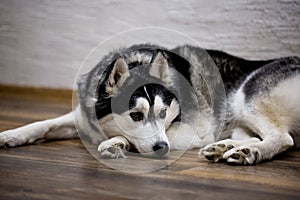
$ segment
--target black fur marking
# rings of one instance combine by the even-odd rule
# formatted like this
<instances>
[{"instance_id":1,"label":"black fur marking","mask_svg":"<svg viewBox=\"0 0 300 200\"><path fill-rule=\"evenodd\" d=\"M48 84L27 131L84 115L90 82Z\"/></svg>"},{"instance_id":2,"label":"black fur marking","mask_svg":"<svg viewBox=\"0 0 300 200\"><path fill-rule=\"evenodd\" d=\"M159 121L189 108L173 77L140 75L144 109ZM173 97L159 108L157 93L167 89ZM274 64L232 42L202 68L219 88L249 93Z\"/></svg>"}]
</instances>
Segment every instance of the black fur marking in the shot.
<instances>
[{"instance_id":1,"label":"black fur marking","mask_svg":"<svg viewBox=\"0 0 300 200\"><path fill-rule=\"evenodd\" d=\"M245 79L250 73L259 68L265 65L274 61L275 60L256 61L252 61L230 55L224 52L213 50L207 50L208 53L218 68L224 83L225 89L227 93L233 89L237 88Z\"/></svg>"},{"instance_id":2,"label":"black fur marking","mask_svg":"<svg viewBox=\"0 0 300 200\"><path fill-rule=\"evenodd\" d=\"M124 112L132 108L135 104L134 100L138 97L143 97L149 100L151 107L153 104L155 95L162 95L162 99L169 105L176 95L174 95L170 89L168 93L166 88L162 86L163 84L158 78L153 77L149 74L150 64L144 64L137 62L127 63L130 71L131 76L125 81L121 89L120 94L109 98L105 90L105 80L107 80L113 68L113 67L115 61L108 66L103 75L99 83L97 90L97 94L98 98L95 105L97 120L113 112L120 113ZM153 59L158 52L162 52L166 57L169 63L169 66L174 68L172 61L176 56L169 52L165 52L164 48L155 48L150 48L138 49L137 53L142 54L146 54ZM179 69L181 66L181 71L186 71L184 72L189 80L188 71L188 66L181 65L185 60L182 58L177 58ZM119 105L119 109L112 111L111 106L113 100L116 105ZM123 56L125 60L128 55L133 52L129 49L127 52L122 52L124 53L119 56ZM136 83L145 83L144 85L134 91L135 84ZM127 96L129 91L134 92L131 97ZM121 100L130 99L127 103ZM172 59L168 58L169 54L172 54ZM145 91L144 86L149 94L149 97ZM162 84L148 84L146 83L160 83ZM183 64L188 65L188 62ZM117 100L120 99L120 101Z\"/></svg>"},{"instance_id":3,"label":"black fur marking","mask_svg":"<svg viewBox=\"0 0 300 200\"><path fill-rule=\"evenodd\" d=\"M170 105L173 99L177 99L174 93L163 86L158 84L152 84L154 83L150 84L147 84L140 87L133 93L130 99L129 104L129 108L127 109L130 109L134 108L136 104L136 100L141 97L142 97L149 100L148 101L150 106L150 108L148 116L148 121L155 121L155 117L156 118L153 110L154 104L154 100L156 96L160 96L165 104L168 105ZM145 89L145 87L147 92L146 94Z\"/></svg>"},{"instance_id":4,"label":"black fur marking","mask_svg":"<svg viewBox=\"0 0 300 200\"><path fill-rule=\"evenodd\" d=\"M216 65L220 73L224 83L225 89L227 93L236 88L250 73L259 68L275 60L255 61L245 60L245 59L234 56L221 51L213 50L207 50L192 46L188 45L180 46L171 51L180 55L181 49L187 48L192 53L196 54L203 63L207 62L207 57L210 56L213 61ZM174 63L179 63L183 66L189 66L188 61L179 56L171 56L173 64ZM185 77L190 77L189 71L189 67L184 69L177 70ZM204 53L207 52L208 54Z\"/></svg>"},{"instance_id":5,"label":"black fur marking","mask_svg":"<svg viewBox=\"0 0 300 200\"><path fill-rule=\"evenodd\" d=\"M283 58L268 64L261 68L248 80L244 86L243 90L244 90L246 102L249 102L253 96L266 94L272 88L273 88L279 83L285 79L294 76L298 74L300 74L300 59L298 59L294 57L289 57L287 58Z\"/></svg>"},{"instance_id":6,"label":"black fur marking","mask_svg":"<svg viewBox=\"0 0 300 200\"><path fill-rule=\"evenodd\" d=\"M133 53L143 54L151 57L156 50L157 46L149 45L136 45L126 49L122 49L118 51L113 53L113 55L110 59L105 57L92 71L89 75L96 74L100 74L102 73L101 77L98 83L96 93L97 101L95 105L96 115L97 119L100 119L105 116L111 113L112 113L111 104L111 97L109 97L105 89L106 81L108 78L113 69L114 64L117 58L122 57L126 60L128 58L130 53L135 54ZM137 61L134 61L130 63L127 63L130 70L140 65L143 64ZM92 72L96 70L98 70L98 72ZM94 77L90 77L87 79L91 79ZM122 90L126 92L126 89ZM89 95L92 96L92 94Z\"/></svg>"}]
</instances>

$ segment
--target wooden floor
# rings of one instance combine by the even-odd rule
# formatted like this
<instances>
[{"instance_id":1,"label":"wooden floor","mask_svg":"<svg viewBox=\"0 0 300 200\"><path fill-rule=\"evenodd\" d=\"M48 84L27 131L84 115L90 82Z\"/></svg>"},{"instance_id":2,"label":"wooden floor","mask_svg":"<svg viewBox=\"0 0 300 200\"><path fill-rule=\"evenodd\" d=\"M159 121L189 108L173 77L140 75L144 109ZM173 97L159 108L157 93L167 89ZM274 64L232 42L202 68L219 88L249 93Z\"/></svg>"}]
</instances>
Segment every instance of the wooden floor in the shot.
<instances>
[{"instance_id":1,"label":"wooden floor","mask_svg":"<svg viewBox=\"0 0 300 200\"><path fill-rule=\"evenodd\" d=\"M146 173L127 173L108 168L99 162L90 155L82 144L80 140L70 140L68 141L56 141L9 149L0 149L0 199L187 199L280 199L300 199L300 150L292 150L270 161L254 166L232 166L222 163L215 164L196 158L198 150L189 150L180 158L167 167L157 171ZM55 117L68 112L71 108L71 96L68 92L36 90L0 87L0 131L20 126L33 121Z\"/></svg>"}]
</instances>

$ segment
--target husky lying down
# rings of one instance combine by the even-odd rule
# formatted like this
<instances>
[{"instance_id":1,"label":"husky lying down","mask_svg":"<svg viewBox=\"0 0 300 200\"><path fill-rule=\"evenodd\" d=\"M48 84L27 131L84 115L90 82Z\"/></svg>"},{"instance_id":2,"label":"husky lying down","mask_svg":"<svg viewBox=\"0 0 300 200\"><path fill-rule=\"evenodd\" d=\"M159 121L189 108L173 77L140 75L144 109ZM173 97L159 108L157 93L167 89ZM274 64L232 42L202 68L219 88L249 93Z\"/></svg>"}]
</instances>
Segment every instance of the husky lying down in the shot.
<instances>
[{"instance_id":1,"label":"husky lying down","mask_svg":"<svg viewBox=\"0 0 300 200\"><path fill-rule=\"evenodd\" d=\"M78 84L79 105L72 113L53 119L37 122L12 130L5 131L0 134L0 146L12 147L52 139L66 139L78 137L78 130L83 137L92 141L103 158L115 158L126 157L123 152L130 151L136 151L143 155L158 156L167 156L171 150L190 148L202 148L199 154L214 162L223 161L247 165L257 163L263 160L269 159L291 147L300 145L300 59L296 57L289 57L264 61L250 61L235 57L219 51L207 50L209 56L200 48L188 46L180 46L174 49L170 50L154 45L137 45L107 54L101 61L90 73L82 76ZM210 95L214 93L206 83L205 78L197 70L213 77L205 66L210 57L215 64L223 80L227 98L216 101L218 105L213 103ZM180 72L193 89L198 105L194 105L195 99L188 90L184 88L176 72ZM221 134L217 134L218 120L225 115L225 125ZM190 58L198 61L197 69L188 62ZM99 125L105 136L99 134ZM139 87L133 87L138 81ZM218 113L213 109L219 109ZM76 130L74 116L76 119Z\"/></svg>"}]
</instances>

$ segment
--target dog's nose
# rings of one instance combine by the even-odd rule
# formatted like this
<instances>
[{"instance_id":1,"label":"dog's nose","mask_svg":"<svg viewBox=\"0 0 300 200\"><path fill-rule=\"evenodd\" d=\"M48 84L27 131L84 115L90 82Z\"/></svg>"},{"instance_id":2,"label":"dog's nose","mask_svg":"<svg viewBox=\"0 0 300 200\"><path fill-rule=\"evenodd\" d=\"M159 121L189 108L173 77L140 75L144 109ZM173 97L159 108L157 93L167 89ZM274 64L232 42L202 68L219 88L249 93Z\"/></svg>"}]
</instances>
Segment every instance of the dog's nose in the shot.
<instances>
[{"instance_id":1,"label":"dog's nose","mask_svg":"<svg viewBox=\"0 0 300 200\"><path fill-rule=\"evenodd\" d=\"M168 154L169 150L169 145L165 142L160 142L156 143L153 147L153 149L156 155L160 156L164 156L164 155Z\"/></svg>"}]
</instances>

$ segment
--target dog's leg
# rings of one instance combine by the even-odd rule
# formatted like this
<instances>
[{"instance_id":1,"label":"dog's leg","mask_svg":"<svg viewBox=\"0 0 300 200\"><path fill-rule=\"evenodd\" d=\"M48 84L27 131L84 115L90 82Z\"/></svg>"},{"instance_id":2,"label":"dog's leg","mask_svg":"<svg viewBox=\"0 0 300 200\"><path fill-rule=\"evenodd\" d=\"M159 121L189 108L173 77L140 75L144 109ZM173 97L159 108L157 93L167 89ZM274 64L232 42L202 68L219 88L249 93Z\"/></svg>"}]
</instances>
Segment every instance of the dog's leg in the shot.
<instances>
[{"instance_id":1,"label":"dog's leg","mask_svg":"<svg viewBox=\"0 0 300 200\"><path fill-rule=\"evenodd\" d=\"M126 156L123 151L126 150L127 152L130 148L131 147L129 142L125 137L121 136L116 136L114 137L104 141L98 146L98 150L100 153L102 158L126 158Z\"/></svg>"},{"instance_id":2,"label":"dog's leg","mask_svg":"<svg viewBox=\"0 0 300 200\"><path fill-rule=\"evenodd\" d=\"M247 122L252 130L263 139L261 140L255 137L249 138L242 140L235 140L229 139L223 140L213 144L207 146L199 152L208 159L216 162L222 159L228 160L226 162L248 165L257 163L263 160L270 159L275 155L284 151L290 147L292 147L294 143L292 138L287 131L284 131L277 128L263 116L257 114L252 116L248 115Z\"/></svg>"},{"instance_id":3,"label":"dog's leg","mask_svg":"<svg viewBox=\"0 0 300 200\"><path fill-rule=\"evenodd\" d=\"M250 164L254 164L259 162L263 160L270 159L275 155L280 153L293 146L294 143L292 138L286 130L282 132L278 129L274 129L273 126L268 126L260 124L257 127L260 133L264 133L258 135L264 135L263 140L255 143L247 143L243 144L231 149L225 153L224 152L223 158L228 160L226 161L228 162L242 164L246 165Z\"/></svg>"},{"instance_id":4,"label":"dog's leg","mask_svg":"<svg viewBox=\"0 0 300 200\"><path fill-rule=\"evenodd\" d=\"M224 153L223 158L232 163L244 164L244 165L257 163L263 160L270 159L275 155L284 151L290 147L294 146L294 142L288 131L288 127L283 121L279 121L280 117L276 118L278 121L272 121L267 115L261 114L261 111L253 111L245 113L247 117L244 121L248 128L257 134L262 140L257 142L251 143L245 142L244 144L240 144L237 146Z\"/></svg>"},{"instance_id":5,"label":"dog's leg","mask_svg":"<svg viewBox=\"0 0 300 200\"><path fill-rule=\"evenodd\" d=\"M75 126L74 121L74 111L60 117L56 118L32 123L19 128L14 129L5 131L0 133L0 146L13 147L22 145L26 144L30 144L41 141L59 139L66 139L77 138L78 136Z\"/></svg>"}]
</instances>

